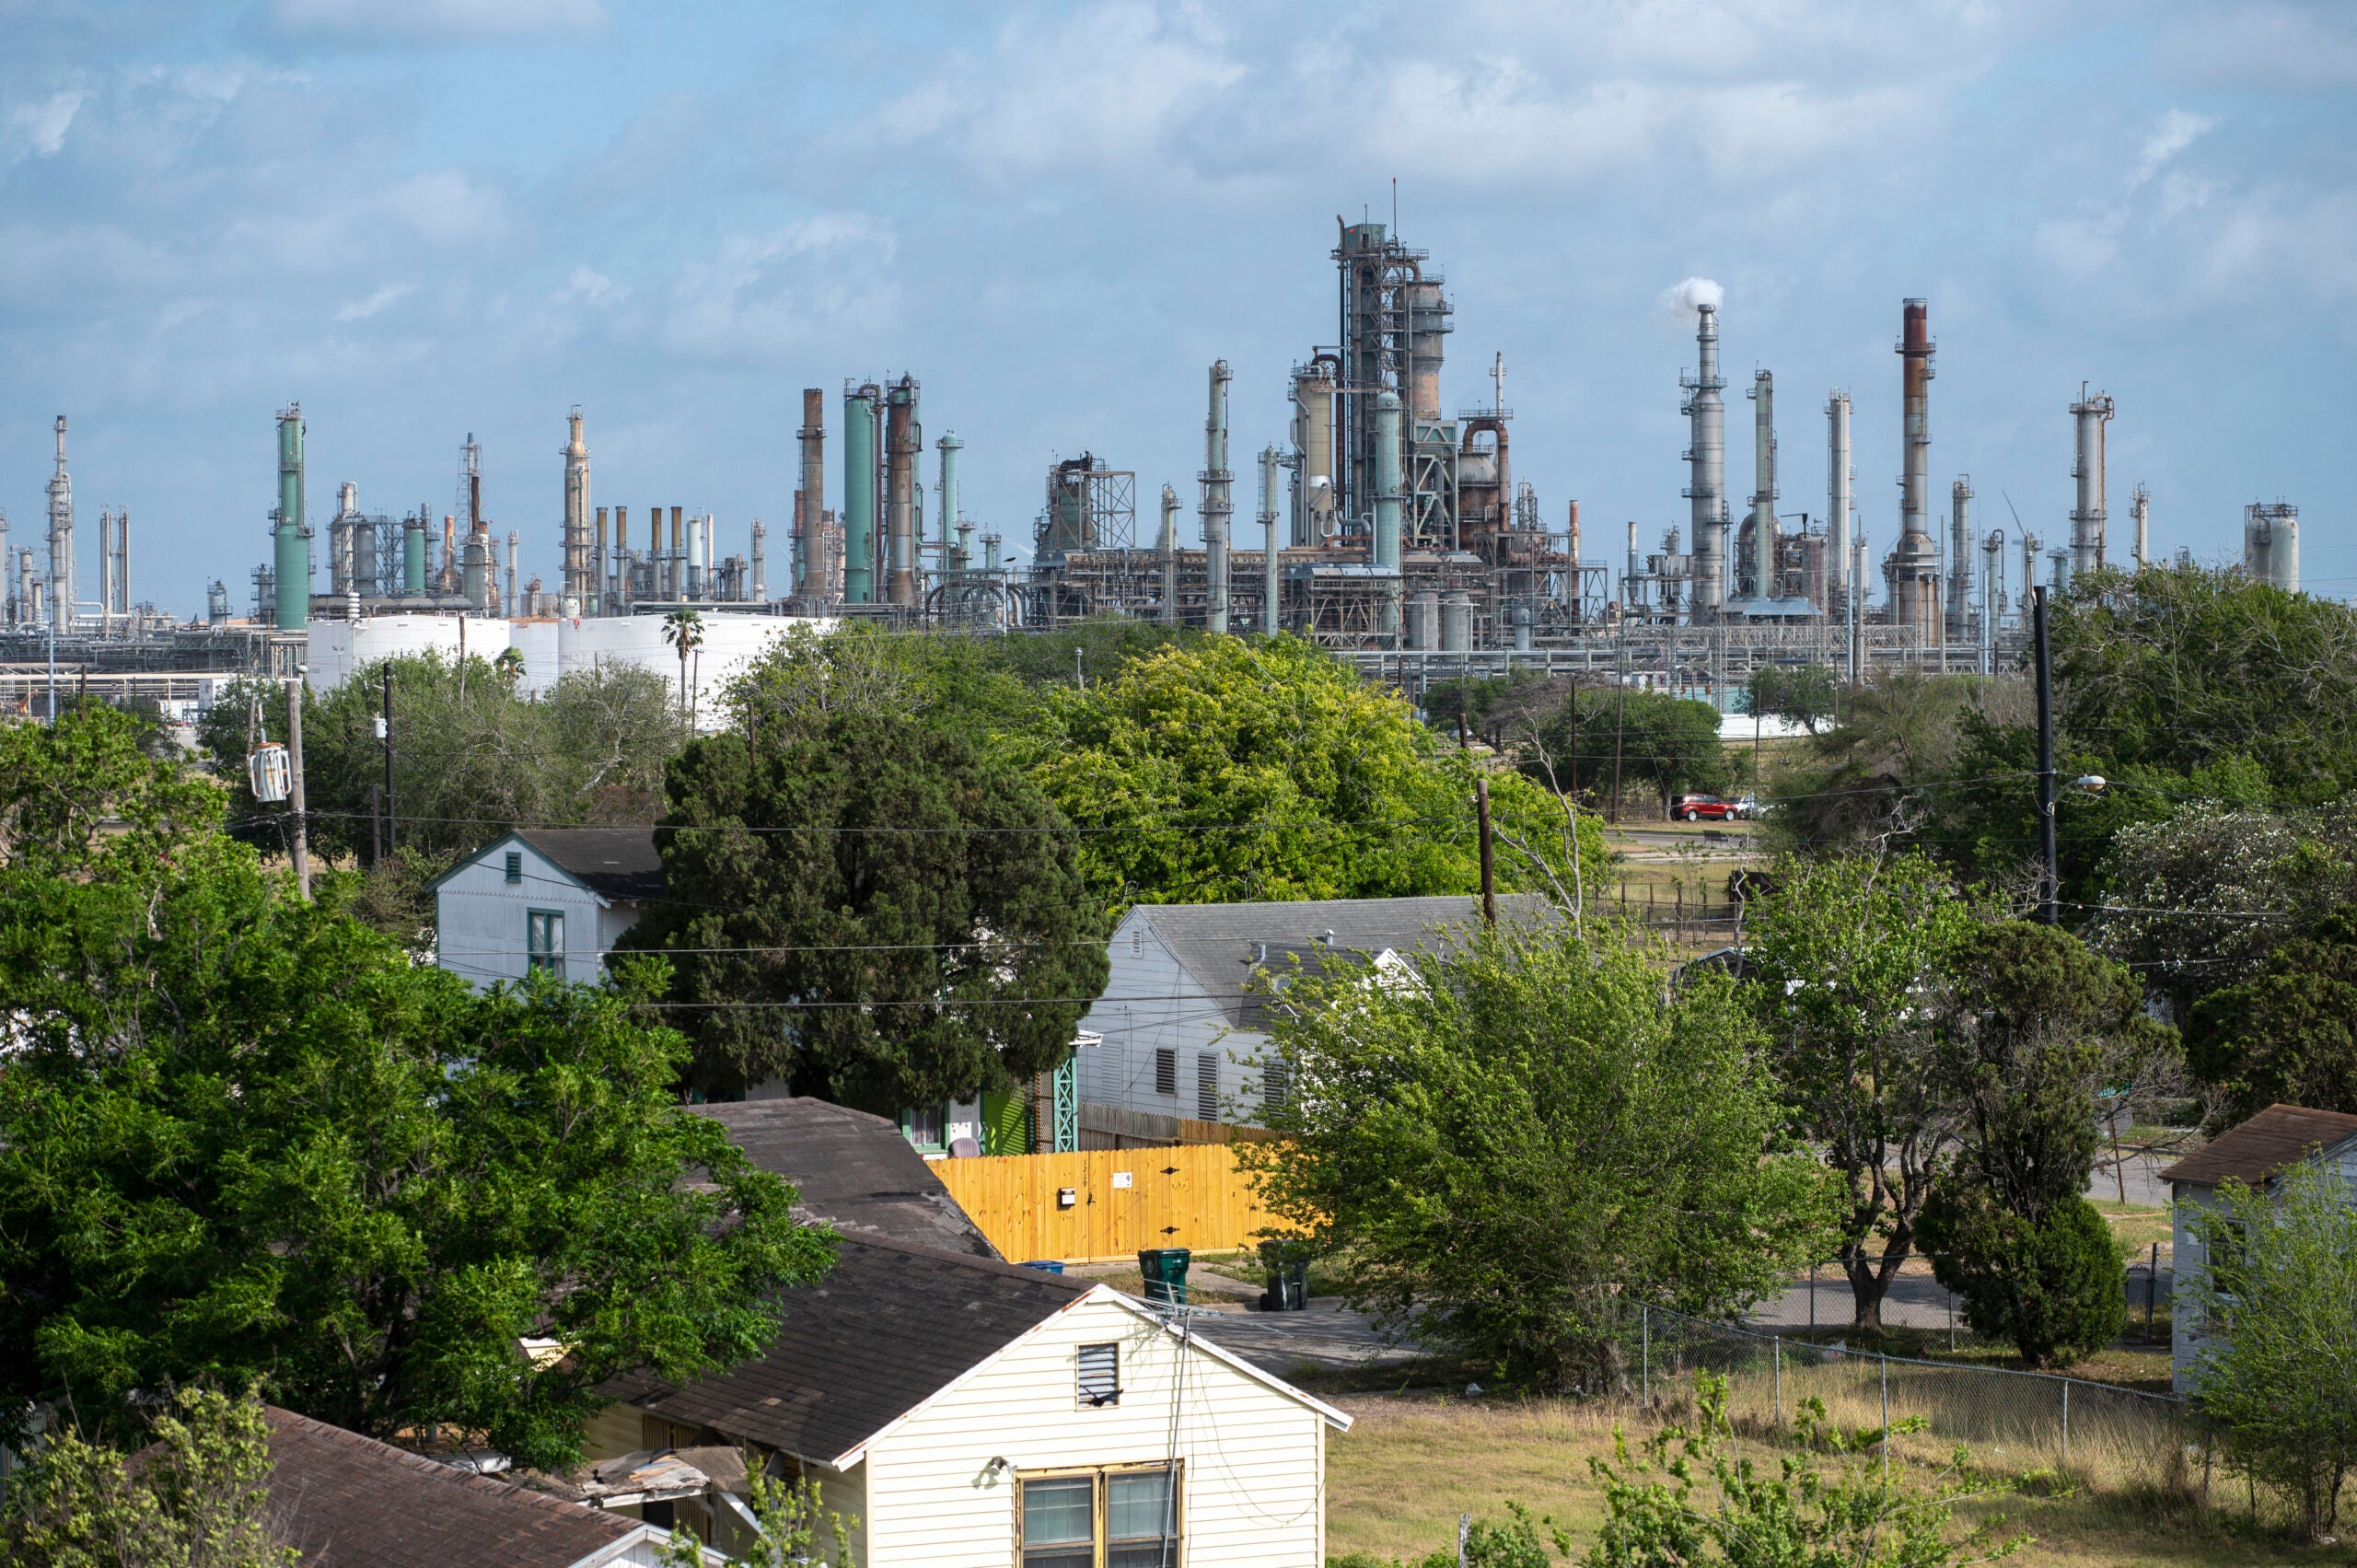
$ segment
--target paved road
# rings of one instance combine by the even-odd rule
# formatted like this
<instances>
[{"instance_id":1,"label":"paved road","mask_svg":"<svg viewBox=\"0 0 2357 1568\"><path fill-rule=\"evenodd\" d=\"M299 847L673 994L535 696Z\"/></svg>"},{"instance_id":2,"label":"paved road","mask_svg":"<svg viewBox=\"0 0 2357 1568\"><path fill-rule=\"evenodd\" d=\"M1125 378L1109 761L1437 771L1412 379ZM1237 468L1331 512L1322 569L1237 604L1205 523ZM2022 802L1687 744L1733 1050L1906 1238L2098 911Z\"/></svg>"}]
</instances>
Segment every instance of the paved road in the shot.
<instances>
[{"instance_id":1,"label":"paved road","mask_svg":"<svg viewBox=\"0 0 2357 1568\"><path fill-rule=\"evenodd\" d=\"M2167 1183L2159 1180L2158 1173L2176 1162L2179 1156L2158 1156L2131 1152L2125 1153L2123 1171L2117 1176L2111 1167L2107 1148L2088 1184L2085 1194L2090 1198L2116 1202L2119 1199L2121 1183L2119 1177L2124 1175L2127 1202L2151 1207L2167 1207L2173 1198Z\"/></svg>"},{"instance_id":2,"label":"paved road","mask_svg":"<svg viewBox=\"0 0 2357 1568\"><path fill-rule=\"evenodd\" d=\"M1814 1284L1814 1318L1812 1312L1810 1281L1801 1280L1781 1296L1760 1303L1747 1321L1758 1327L1832 1329L1852 1322L1855 1303L1847 1280L1836 1269L1820 1270ZM1948 1327L1953 1299L1930 1273L1903 1272L1894 1281L1885 1298L1882 1316L1887 1326L1939 1329ZM2139 1265L2129 1270L2122 1290L2132 1315L2142 1312L2146 1301L2146 1270ZM2158 1300L2168 1301L2173 1284L2173 1272L2165 1266L2160 1271L2156 1291Z\"/></svg>"}]
</instances>

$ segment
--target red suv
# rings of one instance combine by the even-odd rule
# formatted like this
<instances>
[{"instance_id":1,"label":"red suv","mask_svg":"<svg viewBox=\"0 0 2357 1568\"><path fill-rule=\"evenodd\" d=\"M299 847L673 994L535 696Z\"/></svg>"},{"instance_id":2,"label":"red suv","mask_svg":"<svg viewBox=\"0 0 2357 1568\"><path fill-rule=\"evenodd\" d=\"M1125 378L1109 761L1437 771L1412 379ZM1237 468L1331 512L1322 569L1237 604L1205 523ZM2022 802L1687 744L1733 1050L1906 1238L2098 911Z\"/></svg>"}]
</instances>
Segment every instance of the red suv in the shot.
<instances>
[{"instance_id":1,"label":"red suv","mask_svg":"<svg viewBox=\"0 0 2357 1568\"><path fill-rule=\"evenodd\" d=\"M1690 822L1701 819L1732 820L1741 817L1745 811L1741 804L1708 795L1690 794L1675 796L1670 814L1673 819Z\"/></svg>"}]
</instances>

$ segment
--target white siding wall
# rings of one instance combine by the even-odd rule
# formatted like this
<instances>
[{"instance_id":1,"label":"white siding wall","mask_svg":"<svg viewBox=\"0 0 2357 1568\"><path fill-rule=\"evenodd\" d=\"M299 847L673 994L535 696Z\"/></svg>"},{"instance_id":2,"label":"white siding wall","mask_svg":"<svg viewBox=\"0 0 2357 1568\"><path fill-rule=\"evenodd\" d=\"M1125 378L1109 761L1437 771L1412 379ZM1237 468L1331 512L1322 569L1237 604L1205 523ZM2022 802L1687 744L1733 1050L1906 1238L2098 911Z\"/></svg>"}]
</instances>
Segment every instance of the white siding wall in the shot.
<instances>
[{"instance_id":1,"label":"white siding wall","mask_svg":"<svg viewBox=\"0 0 2357 1568\"><path fill-rule=\"evenodd\" d=\"M2189 1392L2195 1365L2203 1348L2200 1317L2188 1283L2206 1269L2207 1259L2191 1234L2190 1218L2217 1202L2215 1187L2179 1182L2174 1186L2173 1216L2173 1323L2172 1335L2173 1387L2180 1393ZM2338 1170L2344 1192L2357 1204L2357 1139L2351 1139L2323 1154Z\"/></svg>"},{"instance_id":2,"label":"white siding wall","mask_svg":"<svg viewBox=\"0 0 2357 1568\"><path fill-rule=\"evenodd\" d=\"M1199 1061L1207 1055L1217 1060L1221 1121L1258 1122L1261 1070L1257 1063L1267 1048L1265 1034L1233 1028L1213 999L1154 933L1144 909L1134 909L1123 919L1109 946L1109 972L1107 987L1077 1028L1103 1036L1103 1044L1079 1052L1079 1090L1082 1100L1129 1111L1198 1119ZM1162 1094L1156 1090L1156 1051L1165 1048L1176 1051L1176 1094ZM1240 986L1245 972L1239 963L1237 979Z\"/></svg>"},{"instance_id":3,"label":"white siding wall","mask_svg":"<svg viewBox=\"0 0 2357 1568\"><path fill-rule=\"evenodd\" d=\"M990 1460L1004 1456L1015 1471L1163 1461L1170 1452L1174 1381L1181 1361L1178 1341L1118 1304L1090 1301L1062 1313L870 1448L866 1461L866 1568L1004 1568L1015 1562L1016 1490L1013 1474L990 1475ZM1260 1568L1322 1568L1324 1558L1323 1419L1316 1411L1194 1349L1185 1358L1185 1383L1178 1400L1184 1562L1191 1568L1248 1563ZM1120 1345L1120 1402L1106 1409L1081 1407L1076 1393L1077 1346L1110 1342Z\"/></svg>"},{"instance_id":4,"label":"white siding wall","mask_svg":"<svg viewBox=\"0 0 2357 1568\"><path fill-rule=\"evenodd\" d=\"M625 906L629 917L613 923L625 909L605 910L595 897L528 846L512 840L493 846L445 880L437 891L436 963L482 987L501 979L520 980L528 970L527 915L533 910L558 911L564 915L564 979L596 981L603 972L601 953L635 915L635 907ZM505 856L513 850L523 855L522 882L511 885L505 878Z\"/></svg>"}]
</instances>

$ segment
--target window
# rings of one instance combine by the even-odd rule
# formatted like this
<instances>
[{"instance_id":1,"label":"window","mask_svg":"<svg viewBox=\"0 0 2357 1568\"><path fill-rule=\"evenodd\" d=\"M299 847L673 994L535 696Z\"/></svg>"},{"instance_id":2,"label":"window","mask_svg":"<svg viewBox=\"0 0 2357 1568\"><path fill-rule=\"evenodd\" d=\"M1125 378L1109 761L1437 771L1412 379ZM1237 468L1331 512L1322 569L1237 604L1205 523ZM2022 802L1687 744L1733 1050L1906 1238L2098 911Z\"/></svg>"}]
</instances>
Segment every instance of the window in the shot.
<instances>
[{"instance_id":1,"label":"window","mask_svg":"<svg viewBox=\"0 0 2357 1568\"><path fill-rule=\"evenodd\" d=\"M1159 1464L1019 1478L1022 1568L1175 1568L1179 1560L1178 1468Z\"/></svg>"},{"instance_id":2,"label":"window","mask_svg":"<svg viewBox=\"0 0 2357 1568\"><path fill-rule=\"evenodd\" d=\"M904 1115L904 1132L911 1144L922 1149L940 1149L945 1147L946 1113L944 1106L935 1105L911 1110Z\"/></svg>"},{"instance_id":3,"label":"window","mask_svg":"<svg viewBox=\"0 0 2357 1568\"><path fill-rule=\"evenodd\" d=\"M1215 1053L1202 1053L1198 1056L1197 1094L1198 1120L1213 1122L1219 1119L1220 1098L1219 1080L1219 1058Z\"/></svg>"},{"instance_id":4,"label":"window","mask_svg":"<svg viewBox=\"0 0 2357 1568\"><path fill-rule=\"evenodd\" d=\"M1155 1092L1174 1097L1178 1094L1177 1053L1174 1048L1162 1048L1155 1051Z\"/></svg>"},{"instance_id":5,"label":"window","mask_svg":"<svg viewBox=\"0 0 2357 1568\"><path fill-rule=\"evenodd\" d=\"M1120 1396L1118 1343L1084 1344L1078 1348L1077 1396L1079 1403L1085 1406L1099 1407L1118 1403Z\"/></svg>"},{"instance_id":6,"label":"window","mask_svg":"<svg viewBox=\"0 0 2357 1568\"><path fill-rule=\"evenodd\" d=\"M522 880L522 854L518 851L508 851L505 856L505 881L509 884L520 884Z\"/></svg>"},{"instance_id":7,"label":"window","mask_svg":"<svg viewBox=\"0 0 2357 1568\"><path fill-rule=\"evenodd\" d=\"M546 970L563 975L564 950L563 915L562 912L534 910L528 912L528 967L532 970Z\"/></svg>"}]
</instances>

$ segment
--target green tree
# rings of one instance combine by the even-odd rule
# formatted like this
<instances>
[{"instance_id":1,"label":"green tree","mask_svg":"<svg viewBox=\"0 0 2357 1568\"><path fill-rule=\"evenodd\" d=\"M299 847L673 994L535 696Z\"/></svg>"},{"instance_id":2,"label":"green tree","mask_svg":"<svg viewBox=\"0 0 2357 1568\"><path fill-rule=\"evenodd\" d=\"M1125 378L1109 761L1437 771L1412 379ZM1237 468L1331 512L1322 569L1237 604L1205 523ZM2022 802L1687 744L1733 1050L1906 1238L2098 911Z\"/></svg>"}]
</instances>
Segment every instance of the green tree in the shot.
<instances>
[{"instance_id":1,"label":"green tree","mask_svg":"<svg viewBox=\"0 0 2357 1568\"><path fill-rule=\"evenodd\" d=\"M1696 1426L1666 1425L1646 1438L1637 1458L1616 1432L1615 1458L1588 1461L1605 1494L1606 1519L1586 1561L1588 1568L1958 1568L2012 1555L2030 1538L2004 1538L2002 1516L1959 1529L1955 1521L1956 1504L2001 1493L2006 1489L1974 1469L1961 1448L1923 1483L1881 1461L1888 1437L1921 1429L1920 1420L1846 1432L1830 1424L1821 1400L1803 1400L1794 1425L1801 1452L1779 1456L1774 1472L1739 1453L1724 1376L1696 1372ZM1820 1469L1819 1453L1833 1459L1831 1474Z\"/></svg>"},{"instance_id":2,"label":"green tree","mask_svg":"<svg viewBox=\"0 0 2357 1568\"><path fill-rule=\"evenodd\" d=\"M1862 857L1782 863L1775 881L1756 906L1745 958L1747 998L1768 1041L1768 1055L1788 1107L1792 1130L1819 1149L1846 1189L1838 1257L1853 1291L1855 1326L1878 1330L1882 1298L1913 1246L1915 1225L1943 1156L1955 1140L1961 1118L1946 1075L1930 1001L1974 917L1939 866L1922 855L1883 859Z\"/></svg>"},{"instance_id":3,"label":"green tree","mask_svg":"<svg viewBox=\"0 0 2357 1568\"><path fill-rule=\"evenodd\" d=\"M700 646L703 637L701 613L691 608L670 611L664 619L663 633L665 642L675 648L679 666L679 712L682 725L691 723L689 697L689 664L691 654Z\"/></svg>"},{"instance_id":4,"label":"green tree","mask_svg":"<svg viewBox=\"0 0 2357 1568\"><path fill-rule=\"evenodd\" d=\"M16 864L0 869L0 1012L16 1021L0 1114L0 1411L65 1394L102 1430L129 1418L132 1393L194 1382L261 1387L280 1404L378 1436L436 1422L480 1433L527 1464L567 1463L604 1378L641 1366L688 1376L758 1353L775 1328L777 1289L823 1271L829 1242L791 1217L792 1190L749 1167L715 1124L672 1103L686 1042L630 1016L656 976L625 975L619 986L474 991L329 906L295 901L244 847L184 817L145 865L109 857L63 874ZM562 1357L528 1357L525 1337L554 1341ZM133 767L120 750L99 750L99 767Z\"/></svg>"},{"instance_id":5,"label":"green tree","mask_svg":"<svg viewBox=\"0 0 2357 1568\"><path fill-rule=\"evenodd\" d=\"M695 1038L694 1081L722 1093L777 1076L802 1092L884 1111L1004 1086L1060 1064L1108 972L1103 910L1080 870L1080 853L1057 808L1011 763L985 755L964 732L861 704L767 714L754 739L729 734L695 740L672 765L669 808L657 830L668 886L664 900L646 905L625 945L672 953L672 1016Z\"/></svg>"},{"instance_id":6,"label":"green tree","mask_svg":"<svg viewBox=\"0 0 2357 1568\"><path fill-rule=\"evenodd\" d=\"M1583 790L1608 794L1613 779L1647 784L1660 795L1665 811L1677 793L1722 793L1729 787L1736 774L1720 737L1721 714L1706 702L1631 688L1624 691L1586 690L1579 694L1575 714L1569 700L1536 726L1529 740L1523 769L1538 779L1556 779L1565 788L1575 779Z\"/></svg>"},{"instance_id":7,"label":"green tree","mask_svg":"<svg viewBox=\"0 0 2357 1568\"><path fill-rule=\"evenodd\" d=\"M749 1475L749 1504L758 1528L750 1547L730 1560L748 1568L856 1568L853 1539L862 1521L824 1507L821 1483L806 1476L789 1482L755 1469ZM676 1527L670 1539L658 1549L657 1561L665 1568L704 1568L706 1547L689 1531Z\"/></svg>"},{"instance_id":8,"label":"green tree","mask_svg":"<svg viewBox=\"0 0 2357 1568\"><path fill-rule=\"evenodd\" d=\"M119 1451L87 1441L70 1427L50 1433L9 1481L0 1528L6 1561L18 1568L295 1568L303 1555L288 1539L270 1496L271 1466L266 1419L260 1399L191 1388L176 1394L152 1424L153 1446L129 1464Z\"/></svg>"},{"instance_id":9,"label":"green tree","mask_svg":"<svg viewBox=\"0 0 2357 1568\"><path fill-rule=\"evenodd\" d=\"M1775 792L1780 808L1769 818L1769 830L1786 849L1851 853L1866 841L1906 848L1915 843L1919 831L1935 819L1943 827L1927 847L1956 848L1944 811L1952 813L1955 794L1947 785L1966 774L1961 761L1968 719L1986 709L2011 716L2026 690L2017 682L1988 682L1963 676L1936 677L1896 670L1847 692L1838 722L1815 729L1803 749L1803 760Z\"/></svg>"},{"instance_id":10,"label":"green tree","mask_svg":"<svg viewBox=\"0 0 2357 1568\"><path fill-rule=\"evenodd\" d=\"M2030 1367L2066 1366L2108 1344L2123 1331L2127 1320L2120 1247L2100 1212L2080 1193L2063 1195L2032 1214L2003 1206L1996 1186L1970 1168L1942 1179L1923 1207L1917 1239L1932 1256L1935 1278L1959 1299L1966 1324L1986 1338L2010 1342Z\"/></svg>"},{"instance_id":11,"label":"green tree","mask_svg":"<svg viewBox=\"0 0 2357 1568\"><path fill-rule=\"evenodd\" d=\"M1270 641L1221 637L1170 646L1130 662L1114 679L1045 691L1038 722L1005 746L1082 833L1087 870L1097 898L1109 905L1386 897L1473 892L1480 882L1472 759L1437 740L1403 704L1310 645L1283 636ZM1505 886L1568 889L1603 866L1601 830L1588 819L1573 841L1561 799L1518 777L1492 779L1492 820L1518 847L1499 861Z\"/></svg>"},{"instance_id":12,"label":"green tree","mask_svg":"<svg viewBox=\"0 0 2357 1568\"><path fill-rule=\"evenodd\" d=\"M1822 665L1783 666L1766 665L1754 668L1745 687L1745 712L1757 716L1786 719L1814 735L1835 716L1839 690L1833 671Z\"/></svg>"},{"instance_id":13,"label":"green tree","mask_svg":"<svg viewBox=\"0 0 2357 1568\"><path fill-rule=\"evenodd\" d=\"M2275 1103L2289 1103L2323 1110L2357 1112L2357 905L2344 905L2269 955L2256 977L2212 993L2193 1007L2187 1030L2187 1055L2194 1074L2219 1097L2211 1118L2216 1126L2231 1125Z\"/></svg>"},{"instance_id":14,"label":"green tree","mask_svg":"<svg viewBox=\"0 0 2357 1568\"><path fill-rule=\"evenodd\" d=\"M1617 1390L1626 1381L1621 1354L1642 1302L1713 1317L1738 1310L1777 1289L1829 1239L1836 1194L1816 1160L1780 1137L1781 1108L1759 1061L1759 1036L1724 979L1699 979L1665 1000L1660 968L1615 925L1458 932L1446 952L1398 973L1345 966L1283 981L1271 1043L1290 1066L1295 1091L1271 1121L1283 1140L1237 1147L1274 1213L1329 1250L1345 1294L1388 1327L1477 1358L1505 1381L1550 1389Z\"/></svg>"},{"instance_id":15,"label":"green tree","mask_svg":"<svg viewBox=\"0 0 2357 1568\"><path fill-rule=\"evenodd\" d=\"M2333 1527L2341 1483L2357 1460L2357 1200L2345 1177L2312 1158L2294 1166L2260 1191L2231 1180L2219 1189L2214 1204L2189 1206L2187 1217L2199 1263L2179 1262L2179 1312L2190 1311L2201 1348L2192 1384L2193 1405L2230 1468L2288 1491L2300 1504L2305 1529L2313 1538Z\"/></svg>"},{"instance_id":16,"label":"green tree","mask_svg":"<svg viewBox=\"0 0 2357 1568\"><path fill-rule=\"evenodd\" d=\"M64 710L54 724L0 726L0 867L46 876L154 877L173 847L218 819L225 796L218 785L174 760L148 756L143 746L146 727L137 716L100 703L86 702Z\"/></svg>"}]
</instances>

